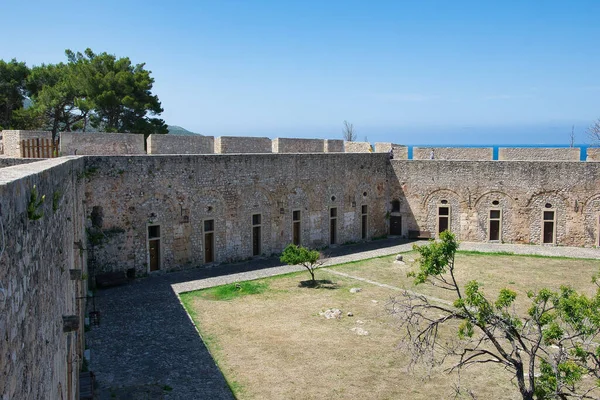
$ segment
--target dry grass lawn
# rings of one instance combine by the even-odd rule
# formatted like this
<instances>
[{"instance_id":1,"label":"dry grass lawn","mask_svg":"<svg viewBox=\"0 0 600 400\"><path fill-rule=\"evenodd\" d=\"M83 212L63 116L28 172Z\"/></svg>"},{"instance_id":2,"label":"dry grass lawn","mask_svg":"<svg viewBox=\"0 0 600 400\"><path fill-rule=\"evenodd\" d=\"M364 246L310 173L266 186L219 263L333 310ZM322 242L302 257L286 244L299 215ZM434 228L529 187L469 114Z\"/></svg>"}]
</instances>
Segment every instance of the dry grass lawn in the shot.
<instances>
[{"instance_id":1,"label":"dry grass lawn","mask_svg":"<svg viewBox=\"0 0 600 400\"><path fill-rule=\"evenodd\" d=\"M435 370L428 379L421 370L408 370L408 359L398 347L401 335L395 320L386 313L385 306L391 296L399 295L396 291L330 273L327 268L317 271L317 279L328 279L336 283L335 289L315 289L298 287L299 282L308 278L307 272L262 280L269 285L263 293L244 296L225 301L213 299L211 289L182 294L181 298L213 356L239 399L437 399L453 397L452 385L457 382L457 375ZM483 282L486 293L495 293L500 287L510 287L524 297L525 290L544 286L556 288L565 283L592 293L591 276L600 266L600 261L495 255L458 254L457 259L460 280L464 282L473 279ZM496 366L463 371L460 382L483 399L517 399L519 395L506 372ZM415 290L405 273L416 266L395 264L391 256L334 267L330 269L383 283ZM343 311L342 319L328 320L318 314L329 308L337 308ZM416 290L441 298L451 299L445 291L420 285ZM352 329L358 327L369 332L366 336L357 335ZM351 287L361 287L362 291L355 294L348 292ZM406 253L405 260L415 258L414 253ZM449 328L445 335L455 335Z\"/></svg>"}]
</instances>

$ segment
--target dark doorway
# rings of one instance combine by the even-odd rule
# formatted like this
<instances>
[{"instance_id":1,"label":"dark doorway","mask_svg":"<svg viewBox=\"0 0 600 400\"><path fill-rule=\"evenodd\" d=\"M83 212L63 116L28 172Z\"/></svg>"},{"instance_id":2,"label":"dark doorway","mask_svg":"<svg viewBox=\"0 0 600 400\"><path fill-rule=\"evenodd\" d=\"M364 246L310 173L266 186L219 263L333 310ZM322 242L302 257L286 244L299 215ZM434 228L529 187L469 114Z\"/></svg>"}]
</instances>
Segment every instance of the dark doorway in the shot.
<instances>
[{"instance_id":1,"label":"dark doorway","mask_svg":"<svg viewBox=\"0 0 600 400\"><path fill-rule=\"evenodd\" d=\"M391 216L390 219L390 235L394 236L398 236L402 235L402 217L400 216Z\"/></svg>"},{"instance_id":2,"label":"dark doorway","mask_svg":"<svg viewBox=\"0 0 600 400\"><path fill-rule=\"evenodd\" d=\"M439 207L438 212L438 234L444 232L444 231L449 230L449 222L450 212L449 207Z\"/></svg>"},{"instance_id":3,"label":"dark doorway","mask_svg":"<svg viewBox=\"0 0 600 400\"><path fill-rule=\"evenodd\" d=\"M160 269L160 240L150 240L149 243L150 270L152 273L152 271L156 271Z\"/></svg>"},{"instance_id":4,"label":"dark doorway","mask_svg":"<svg viewBox=\"0 0 600 400\"><path fill-rule=\"evenodd\" d=\"M366 205L362 205L361 210L361 238L363 239L367 239L368 235L368 206Z\"/></svg>"},{"instance_id":5,"label":"dark doorway","mask_svg":"<svg viewBox=\"0 0 600 400\"><path fill-rule=\"evenodd\" d=\"M262 251L261 246L261 234L262 214L253 214L252 217L252 256L260 256Z\"/></svg>"},{"instance_id":6,"label":"dark doorway","mask_svg":"<svg viewBox=\"0 0 600 400\"><path fill-rule=\"evenodd\" d=\"M155 271L160 270L160 226L156 225L148 226L149 263L150 271Z\"/></svg>"},{"instance_id":7,"label":"dark doorway","mask_svg":"<svg viewBox=\"0 0 600 400\"><path fill-rule=\"evenodd\" d=\"M293 211L293 233L292 231L293 237L293 244L299 246L301 243L301 213L298 209L297 211Z\"/></svg>"},{"instance_id":8,"label":"dark doorway","mask_svg":"<svg viewBox=\"0 0 600 400\"><path fill-rule=\"evenodd\" d=\"M489 219L489 241L500 241L501 223L501 210L490 210Z\"/></svg>"},{"instance_id":9,"label":"dark doorway","mask_svg":"<svg viewBox=\"0 0 600 400\"><path fill-rule=\"evenodd\" d=\"M205 263L209 263L214 262L214 220L204 220L204 259Z\"/></svg>"},{"instance_id":10,"label":"dark doorway","mask_svg":"<svg viewBox=\"0 0 600 400\"><path fill-rule=\"evenodd\" d=\"M261 254L261 227L259 226L255 226L254 228L253 226L252 241L252 245L253 251L252 255L257 256Z\"/></svg>"},{"instance_id":11,"label":"dark doorway","mask_svg":"<svg viewBox=\"0 0 600 400\"><path fill-rule=\"evenodd\" d=\"M337 242L337 208L331 208L330 211L330 244L336 244Z\"/></svg>"},{"instance_id":12,"label":"dark doorway","mask_svg":"<svg viewBox=\"0 0 600 400\"><path fill-rule=\"evenodd\" d=\"M554 242L555 215L555 211L543 211L543 244L553 244Z\"/></svg>"}]
</instances>

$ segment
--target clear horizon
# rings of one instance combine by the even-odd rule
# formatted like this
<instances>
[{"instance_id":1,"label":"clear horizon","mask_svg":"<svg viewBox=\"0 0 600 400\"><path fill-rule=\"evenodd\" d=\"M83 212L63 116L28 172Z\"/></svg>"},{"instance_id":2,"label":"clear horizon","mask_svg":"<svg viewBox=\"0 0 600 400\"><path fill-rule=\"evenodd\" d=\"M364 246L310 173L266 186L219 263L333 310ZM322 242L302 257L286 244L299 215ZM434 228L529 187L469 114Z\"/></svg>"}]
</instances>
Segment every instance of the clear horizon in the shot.
<instances>
[{"instance_id":1,"label":"clear horizon","mask_svg":"<svg viewBox=\"0 0 600 400\"><path fill-rule=\"evenodd\" d=\"M3 28L8 34L0 47L0 59L25 61L28 66L65 61L64 50L82 51L88 47L97 53L105 51L147 66L155 80L154 90L163 104L165 121L205 135L341 138L344 119L354 124L359 140L408 144L569 144L571 128L575 124L575 142L587 143L586 129L600 117L600 54L594 50L600 35L600 2L583 0L571 4L558 1L505 2L490 4L474 1L374 2L346 1L318 2L232 1L210 2L181 1L176 4L151 5L141 1L82 3L69 0L57 4L35 1L25 3L9 0L3 4ZM76 17L64 10L78 10Z\"/></svg>"}]
</instances>

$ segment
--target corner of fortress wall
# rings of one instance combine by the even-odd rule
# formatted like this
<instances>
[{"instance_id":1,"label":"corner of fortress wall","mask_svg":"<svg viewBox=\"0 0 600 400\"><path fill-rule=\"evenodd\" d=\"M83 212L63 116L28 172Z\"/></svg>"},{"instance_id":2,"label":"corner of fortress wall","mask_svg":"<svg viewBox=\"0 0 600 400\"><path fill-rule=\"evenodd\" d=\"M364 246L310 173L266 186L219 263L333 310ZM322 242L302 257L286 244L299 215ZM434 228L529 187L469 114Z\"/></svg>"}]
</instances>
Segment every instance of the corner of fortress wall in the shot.
<instances>
[{"instance_id":1,"label":"corner of fortress wall","mask_svg":"<svg viewBox=\"0 0 600 400\"><path fill-rule=\"evenodd\" d=\"M143 135L89 134L61 134L65 151L99 153L83 157L69 156L45 160L0 157L0 219L8 245L0 260L0 312L5 321L0 326L0 337L5 338L0 365L3 374L0 398L72 398L76 392L77 372L83 351L82 308L78 301L87 294L85 282L72 276L71 269L82 276L131 269L143 274L150 272L149 227L159 226L160 253L158 269L175 270L207 265L206 242L213 239L213 262L220 263L253 257L258 227L259 256L279 253L293 238L295 221L302 244L313 247L370 239L391 233L392 225L405 238L413 231L427 231L435 235L439 227L439 207L448 208L448 226L463 240L489 242L490 210L499 210L502 220L499 234L502 241L517 243L543 243L547 222L552 226L552 245L597 246L600 242L600 162L599 149L588 148L588 162L578 162L578 149L507 149L501 156L508 161L491 161L488 149L435 148L435 159L409 160L407 147L390 143L377 143L373 154L368 143L347 143L337 140L247 138L235 137L175 139L164 136L148 138L147 147L152 156L145 156ZM23 137L46 137L48 132L3 131L12 153L21 154L12 147ZM95 222L102 233L102 244L87 240L85 230L92 213L103 216ZM182 146L195 151L212 149L218 154L197 155L160 155L160 151L175 152ZM79 319L79 330L63 333L63 316ZM206 236L203 228L206 221L212 221L212 235ZM417 157L427 157L431 149L416 150ZM460 161L464 156L479 159ZM36 207L27 212L33 200ZM38 194L31 199L34 186Z\"/></svg>"},{"instance_id":2,"label":"corner of fortress wall","mask_svg":"<svg viewBox=\"0 0 600 400\"><path fill-rule=\"evenodd\" d=\"M85 165L83 158L59 158L0 168L0 217L4 251L0 259L0 314L2 318L0 333L2 340L0 363L1 378L0 399L74 398L83 351L83 310L81 298L86 296L86 281L72 278L70 270L80 270L79 276L87 275L87 255L85 251L85 212L83 208L84 182L79 177ZM72 317L79 322L79 329L64 333L63 317ZM76 242L84 245L76 248ZM27 210L33 203L35 208ZM32 198L34 190L38 194Z\"/></svg>"}]
</instances>

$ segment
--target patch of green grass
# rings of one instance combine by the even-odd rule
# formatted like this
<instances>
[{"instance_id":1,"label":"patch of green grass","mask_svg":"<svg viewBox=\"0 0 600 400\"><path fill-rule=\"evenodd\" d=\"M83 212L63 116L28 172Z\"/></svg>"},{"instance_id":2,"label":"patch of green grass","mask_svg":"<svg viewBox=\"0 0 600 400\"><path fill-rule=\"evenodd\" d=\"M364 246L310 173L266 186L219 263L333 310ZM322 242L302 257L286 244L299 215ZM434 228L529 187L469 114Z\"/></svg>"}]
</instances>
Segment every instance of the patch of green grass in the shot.
<instances>
[{"instance_id":1,"label":"patch of green grass","mask_svg":"<svg viewBox=\"0 0 600 400\"><path fill-rule=\"evenodd\" d=\"M486 255L493 256L510 256L517 255L514 253L509 251L505 251L487 252L475 250L462 250L458 249L457 254L466 255L474 255L479 256L483 255L488 256Z\"/></svg>"},{"instance_id":2,"label":"patch of green grass","mask_svg":"<svg viewBox=\"0 0 600 400\"><path fill-rule=\"evenodd\" d=\"M233 393L235 398L240 398L245 393L245 389L242 384L236 381L231 380L233 381L226 380L227 383L230 389Z\"/></svg>"},{"instance_id":3,"label":"patch of green grass","mask_svg":"<svg viewBox=\"0 0 600 400\"><path fill-rule=\"evenodd\" d=\"M543 255L535 254L520 254L508 251L488 252L473 250L462 250L458 249L457 254L469 256L471 255L478 256L501 256L522 257L535 258L550 259L579 260L598 260L595 258L585 258L562 256Z\"/></svg>"},{"instance_id":4,"label":"patch of green grass","mask_svg":"<svg viewBox=\"0 0 600 400\"><path fill-rule=\"evenodd\" d=\"M248 295L259 294L264 293L268 288L268 283L261 280L262 281L248 281L224 285L211 288L194 292L184 293L181 296L183 302L186 297L194 297L198 296L205 299L221 301L222 300L229 300Z\"/></svg>"}]
</instances>

